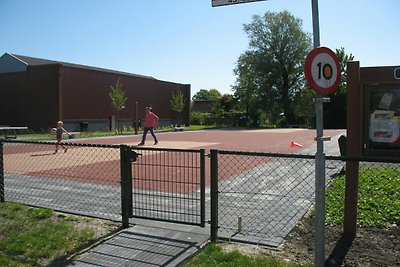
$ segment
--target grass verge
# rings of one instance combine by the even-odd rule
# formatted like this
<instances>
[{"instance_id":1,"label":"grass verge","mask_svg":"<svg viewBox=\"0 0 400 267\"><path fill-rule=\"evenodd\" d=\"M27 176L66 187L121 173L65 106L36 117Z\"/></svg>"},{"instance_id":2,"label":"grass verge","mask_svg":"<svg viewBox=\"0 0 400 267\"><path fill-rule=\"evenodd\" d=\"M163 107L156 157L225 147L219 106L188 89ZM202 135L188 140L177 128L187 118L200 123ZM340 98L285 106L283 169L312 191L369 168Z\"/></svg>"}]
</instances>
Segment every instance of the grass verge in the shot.
<instances>
[{"instance_id":1,"label":"grass verge","mask_svg":"<svg viewBox=\"0 0 400 267\"><path fill-rule=\"evenodd\" d=\"M38 208L33 208L20 204L5 202L0 204L0 266L45 266L53 262L58 258L63 257L94 241L98 238L97 230L92 223L95 219L76 216L67 216L56 213L52 209Z\"/></svg>"},{"instance_id":2,"label":"grass verge","mask_svg":"<svg viewBox=\"0 0 400 267\"><path fill-rule=\"evenodd\" d=\"M248 267L253 266L276 267L289 267L312 266L311 264L301 265L284 262L268 256L251 256L245 255L237 251L227 252L223 251L221 247L216 244L210 244L196 257L185 265L185 267L206 267L210 266L221 267L241 267L245 266Z\"/></svg>"},{"instance_id":3,"label":"grass verge","mask_svg":"<svg viewBox=\"0 0 400 267\"><path fill-rule=\"evenodd\" d=\"M83 138L87 138L104 137L109 136L128 135L132 135L134 132L133 128L129 130L123 130L119 135L114 131L107 131L105 132L95 131L79 132L81 133L74 138ZM18 139L29 141L55 141L55 135L47 133L36 134L35 132L31 134L22 134L18 135ZM192 131L210 129L215 129L219 128L214 126L196 125L192 125L186 126L184 128L185 131ZM170 126L172 127L157 128L157 131L162 132L169 132L173 131L174 127ZM138 134L140 135L142 134L141 129ZM69 139L66 136L65 139Z\"/></svg>"},{"instance_id":4,"label":"grass verge","mask_svg":"<svg viewBox=\"0 0 400 267\"><path fill-rule=\"evenodd\" d=\"M400 169L395 167L382 167L376 168L361 166L359 173L358 205L357 222L359 227L382 227L387 228L400 223ZM326 223L333 225L338 225L343 224L344 218L344 204L345 182L345 175L340 175L333 181L327 191L326 198Z\"/></svg>"}]
</instances>

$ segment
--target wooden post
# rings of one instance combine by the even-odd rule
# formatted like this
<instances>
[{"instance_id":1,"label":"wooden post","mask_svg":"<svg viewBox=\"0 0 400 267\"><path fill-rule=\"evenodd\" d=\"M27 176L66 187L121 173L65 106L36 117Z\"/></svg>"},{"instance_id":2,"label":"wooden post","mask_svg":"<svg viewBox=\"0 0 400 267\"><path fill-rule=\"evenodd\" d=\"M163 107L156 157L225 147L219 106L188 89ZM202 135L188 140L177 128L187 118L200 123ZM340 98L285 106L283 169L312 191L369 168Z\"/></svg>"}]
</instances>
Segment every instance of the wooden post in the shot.
<instances>
[{"instance_id":1,"label":"wooden post","mask_svg":"<svg viewBox=\"0 0 400 267\"><path fill-rule=\"evenodd\" d=\"M348 76L347 79L347 131L346 156L351 157L360 157L362 153L362 140L363 132L362 134L363 109L363 96L360 81L360 66L358 61L348 62L347 67ZM346 164L345 200L344 211L344 226L343 233L346 235L356 236L357 220L358 185L359 167L359 161L347 161Z\"/></svg>"}]
</instances>

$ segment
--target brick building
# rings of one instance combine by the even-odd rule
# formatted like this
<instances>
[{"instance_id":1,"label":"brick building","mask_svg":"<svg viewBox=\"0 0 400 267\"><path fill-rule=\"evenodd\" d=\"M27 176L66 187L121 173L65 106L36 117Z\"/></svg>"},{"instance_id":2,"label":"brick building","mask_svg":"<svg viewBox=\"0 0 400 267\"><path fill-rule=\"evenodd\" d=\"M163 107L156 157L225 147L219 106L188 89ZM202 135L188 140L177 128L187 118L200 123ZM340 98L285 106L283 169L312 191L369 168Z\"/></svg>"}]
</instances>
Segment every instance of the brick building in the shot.
<instances>
[{"instance_id":1,"label":"brick building","mask_svg":"<svg viewBox=\"0 0 400 267\"><path fill-rule=\"evenodd\" d=\"M185 124L189 124L190 94L190 85L157 80L153 77L63 62L5 53L0 59L0 125L21 126L27 126L34 131L46 130L53 127L58 120L63 120L66 128L72 131L82 129L82 125L88 126L88 130L109 130L111 116L118 115L112 109L109 94L111 88L119 79L127 99L125 107L119 114L120 124L132 127L136 116L139 119L144 117L144 106L152 105L154 111L160 118L160 125L169 125L175 123L178 116L177 112L172 110L171 105L172 94L178 90L182 92L185 99L185 108L181 115Z\"/></svg>"}]
</instances>

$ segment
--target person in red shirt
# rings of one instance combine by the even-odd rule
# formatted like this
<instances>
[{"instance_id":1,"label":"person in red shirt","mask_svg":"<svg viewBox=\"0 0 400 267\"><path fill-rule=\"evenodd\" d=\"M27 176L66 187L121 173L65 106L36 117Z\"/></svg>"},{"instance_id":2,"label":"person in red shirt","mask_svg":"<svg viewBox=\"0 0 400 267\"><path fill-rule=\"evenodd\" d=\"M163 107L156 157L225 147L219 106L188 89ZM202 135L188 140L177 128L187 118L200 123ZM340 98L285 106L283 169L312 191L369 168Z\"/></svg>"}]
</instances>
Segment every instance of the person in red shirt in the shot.
<instances>
[{"instance_id":1,"label":"person in red shirt","mask_svg":"<svg viewBox=\"0 0 400 267\"><path fill-rule=\"evenodd\" d=\"M146 107L145 110L146 114L145 115L144 129L143 130L142 141L137 145L143 145L145 144L146 136L149 130L154 140L154 145L157 145L158 141L156 136L154 133L154 129L156 128L159 118L156 114L152 112L152 108L150 107Z\"/></svg>"}]
</instances>

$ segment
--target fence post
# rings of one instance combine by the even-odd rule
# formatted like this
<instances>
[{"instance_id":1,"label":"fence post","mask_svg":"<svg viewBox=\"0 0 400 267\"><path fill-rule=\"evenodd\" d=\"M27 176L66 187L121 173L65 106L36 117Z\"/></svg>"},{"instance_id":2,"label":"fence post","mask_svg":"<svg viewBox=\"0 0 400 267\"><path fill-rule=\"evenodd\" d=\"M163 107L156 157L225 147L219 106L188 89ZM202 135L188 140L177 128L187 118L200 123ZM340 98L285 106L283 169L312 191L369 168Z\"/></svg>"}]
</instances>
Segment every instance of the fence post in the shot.
<instances>
[{"instance_id":1,"label":"fence post","mask_svg":"<svg viewBox=\"0 0 400 267\"><path fill-rule=\"evenodd\" d=\"M346 161L346 168L345 191L344 217L343 232L346 236L347 235L355 237L357 228L357 211L359 179L359 161Z\"/></svg>"},{"instance_id":2,"label":"fence post","mask_svg":"<svg viewBox=\"0 0 400 267\"><path fill-rule=\"evenodd\" d=\"M205 149L200 149L200 202L201 208L200 213L201 211L200 220L200 225L201 227L205 227L205 212L206 214L205 207L205 161Z\"/></svg>"},{"instance_id":3,"label":"fence post","mask_svg":"<svg viewBox=\"0 0 400 267\"><path fill-rule=\"evenodd\" d=\"M5 200L5 196L4 179L4 172L3 149L3 143L4 142L0 141L0 202L4 202Z\"/></svg>"},{"instance_id":4,"label":"fence post","mask_svg":"<svg viewBox=\"0 0 400 267\"><path fill-rule=\"evenodd\" d=\"M132 217L132 212L133 207L132 200L132 178L131 161L132 153L129 146L125 145L120 145L120 160L121 182L121 206L122 224L123 228L129 228L129 218Z\"/></svg>"},{"instance_id":5,"label":"fence post","mask_svg":"<svg viewBox=\"0 0 400 267\"><path fill-rule=\"evenodd\" d=\"M218 150L211 149L210 152L211 160L210 164L211 178L210 184L211 206L211 214L210 229L211 241L213 242L217 240L218 232L218 177Z\"/></svg>"}]
</instances>

